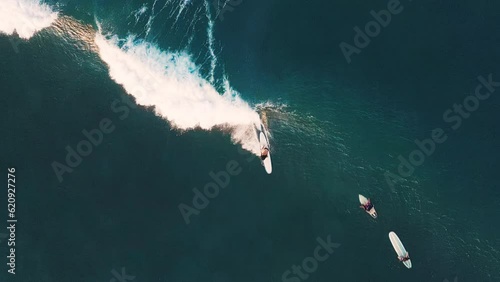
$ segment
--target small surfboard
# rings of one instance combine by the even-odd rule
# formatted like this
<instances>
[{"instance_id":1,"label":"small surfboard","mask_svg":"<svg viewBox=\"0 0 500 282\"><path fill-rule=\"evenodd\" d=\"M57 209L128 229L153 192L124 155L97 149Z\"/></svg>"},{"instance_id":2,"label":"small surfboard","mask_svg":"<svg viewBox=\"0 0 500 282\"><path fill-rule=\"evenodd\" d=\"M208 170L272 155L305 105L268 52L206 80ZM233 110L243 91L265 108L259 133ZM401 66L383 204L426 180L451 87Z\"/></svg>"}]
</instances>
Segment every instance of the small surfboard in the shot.
<instances>
[{"instance_id":1,"label":"small surfboard","mask_svg":"<svg viewBox=\"0 0 500 282\"><path fill-rule=\"evenodd\" d=\"M270 174L272 173L272 168L271 155L269 141L266 134L264 127L261 123L260 125L260 129L256 128L257 133L258 135L260 146L259 151L263 149L264 148L268 148L269 150L267 158L262 161L262 163L267 173Z\"/></svg>"},{"instance_id":2,"label":"small surfboard","mask_svg":"<svg viewBox=\"0 0 500 282\"><path fill-rule=\"evenodd\" d=\"M393 232L391 231L389 234L389 238L394 249L398 256L399 257L403 257L407 255L407 252L404 246L397 235ZM412 266L411 260L408 260L403 262L403 263L409 270Z\"/></svg>"},{"instance_id":3,"label":"small surfboard","mask_svg":"<svg viewBox=\"0 0 500 282\"><path fill-rule=\"evenodd\" d=\"M368 211L366 211L368 214L374 218L377 218L377 213L374 207L374 206ZM360 193L359 196L359 200L362 205L366 205L364 204L368 203L368 199L362 195Z\"/></svg>"}]
</instances>

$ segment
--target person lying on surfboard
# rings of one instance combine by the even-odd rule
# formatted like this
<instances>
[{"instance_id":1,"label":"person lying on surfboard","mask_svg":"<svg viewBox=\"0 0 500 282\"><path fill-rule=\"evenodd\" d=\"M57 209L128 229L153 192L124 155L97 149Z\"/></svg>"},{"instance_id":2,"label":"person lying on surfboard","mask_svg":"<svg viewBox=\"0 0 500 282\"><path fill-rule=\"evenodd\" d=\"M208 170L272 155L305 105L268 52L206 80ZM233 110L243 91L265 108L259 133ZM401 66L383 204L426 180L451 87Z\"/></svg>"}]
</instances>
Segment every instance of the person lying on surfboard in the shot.
<instances>
[{"instance_id":1,"label":"person lying on surfboard","mask_svg":"<svg viewBox=\"0 0 500 282\"><path fill-rule=\"evenodd\" d=\"M261 150L261 160L265 160L268 156L269 150L267 147L263 147Z\"/></svg>"},{"instance_id":2,"label":"person lying on surfboard","mask_svg":"<svg viewBox=\"0 0 500 282\"><path fill-rule=\"evenodd\" d=\"M398 259L402 262L404 262L410 260L409 253L407 252L405 257L398 256Z\"/></svg>"},{"instance_id":3,"label":"person lying on surfboard","mask_svg":"<svg viewBox=\"0 0 500 282\"><path fill-rule=\"evenodd\" d=\"M361 209L362 207L365 211L369 211L373 208L373 204L372 204L370 199L368 199L367 203L363 205L360 206Z\"/></svg>"}]
</instances>

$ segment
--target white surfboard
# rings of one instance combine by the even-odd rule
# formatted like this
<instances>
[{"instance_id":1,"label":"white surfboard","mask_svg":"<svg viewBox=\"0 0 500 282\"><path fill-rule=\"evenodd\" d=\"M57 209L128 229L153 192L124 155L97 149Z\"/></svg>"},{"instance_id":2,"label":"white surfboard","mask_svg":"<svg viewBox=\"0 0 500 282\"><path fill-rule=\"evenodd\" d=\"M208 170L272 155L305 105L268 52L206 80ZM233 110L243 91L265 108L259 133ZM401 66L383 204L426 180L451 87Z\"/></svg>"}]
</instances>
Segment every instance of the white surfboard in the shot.
<instances>
[{"instance_id":1,"label":"white surfboard","mask_svg":"<svg viewBox=\"0 0 500 282\"><path fill-rule=\"evenodd\" d=\"M272 173L272 170L271 153L269 149L267 157L262 161L263 165L264 166L267 173L270 174ZM266 148L270 149L269 148L269 143L267 137L262 130L259 134L260 149Z\"/></svg>"},{"instance_id":2,"label":"white surfboard","mask_svg":"<svg viewBox=\"0 0 500 282\"><path fill-rule=\"evenodd\" d=\"M377 218L377 213L374 207L374 206L368 211L366 211L368 214L374 218ZM364 205L368 203L368 199L362 195L360 193L359 195L359 200L362 205Z\"/></svg>"},{"instance_id":3,"label":"white surfboard","mask_svg":"<svg viewBox=\"0 0 500 282\"><path fill-rule=\"evenodd\" d=\"M389 234L389 238L396 253L397 253L398 257L402 257L406 256L407 252L404 246L397 235L393 232L391 231ZM404 261L403 263L406 267L410 269L412 266L411 260L406 260L408 261Z\"/></svg>"}]
</instances>

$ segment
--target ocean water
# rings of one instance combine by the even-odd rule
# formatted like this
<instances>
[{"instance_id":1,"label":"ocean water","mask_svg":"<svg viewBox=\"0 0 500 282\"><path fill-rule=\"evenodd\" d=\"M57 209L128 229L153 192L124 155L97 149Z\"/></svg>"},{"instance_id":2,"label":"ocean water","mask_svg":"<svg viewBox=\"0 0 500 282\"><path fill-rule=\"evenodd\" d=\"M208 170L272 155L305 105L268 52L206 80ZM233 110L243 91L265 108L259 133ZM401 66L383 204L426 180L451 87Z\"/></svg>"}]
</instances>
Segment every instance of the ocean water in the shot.
<instances>
[{"instance_id":1,"label":"ocean water","mask_svg":"<svg viewBox=\"0 0 500 282\"><path fill-rule=\"evenodd\" d=\"M0 281L44 282L97 281L248 282L285 281L500 281L500 246L498 216L499 99L500 68L499 4L492 1L377 1L316 1L238 0L213 2L197 0L107 1L72 1L4 0L0 6L0 136L2 169L15 167L16 191L15 275L10 273L6 205L2 213ZM376 13L390 8L397 11L362 48L355 45L356 27L364 29ZM274 173L266 174L258 158L259 146L254 127L263 121L268 129ZM411 256L413 267L408 270L399 262L387 236L391 230L398 234ZM418 159L417 143L434 138L438 140L416 166L399 168L402 159ZM379 215L375 221L359 208L358 193L371 198ZM359 49L347 59L339 46L343 42ZM208 186L216 196L205 199L197 193ZM469 98L481 85L480 94L484 99ZM466 112L459 113L453 104L465 104ZM7 205L7 186L1 200ZM322 249L329 240L333 247Z\"/></svg>"}]
</instances>

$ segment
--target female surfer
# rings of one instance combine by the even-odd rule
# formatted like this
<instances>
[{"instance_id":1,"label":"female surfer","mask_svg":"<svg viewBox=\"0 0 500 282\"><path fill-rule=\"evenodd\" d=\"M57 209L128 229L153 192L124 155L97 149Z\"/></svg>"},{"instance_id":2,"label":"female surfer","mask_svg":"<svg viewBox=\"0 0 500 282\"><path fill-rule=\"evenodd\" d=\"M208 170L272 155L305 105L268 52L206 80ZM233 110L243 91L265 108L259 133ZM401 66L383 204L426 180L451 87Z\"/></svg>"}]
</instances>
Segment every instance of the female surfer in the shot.
<instances>
[{"instance_id":1,"label":"female surfer","mask_svg":"<svg viewBox=\"0 0 500 282\"><path fill-rule=\"evenodd\" d=\"M360 206L361 209L362 207L365 211L369 211L373 208L373 204L372 204L370 199L368 199L367 203L363 205Z\"/></svg>"},{"instance_id":2,"label":"female surfer","mask_svg":"<svg viewBox=\"0 0 500 282\"><path fill-rule=\"evenodd\" d=\"M410 260L409 253L407 252L405 256L405 257L398 256L398 259L402 262L404 262Z\"/></svg>"}]
</instances>

